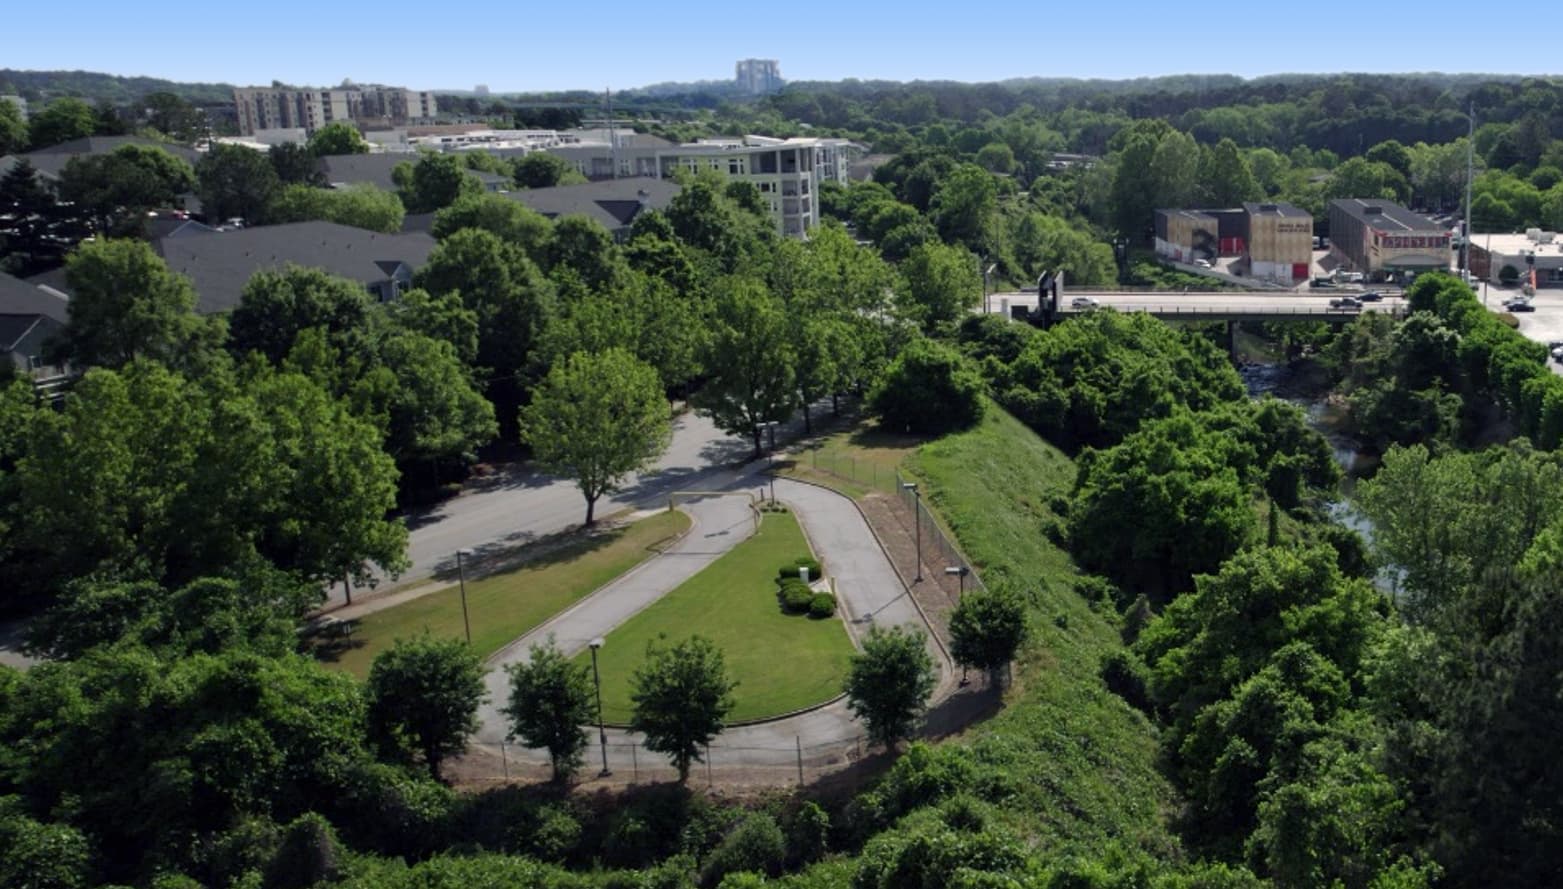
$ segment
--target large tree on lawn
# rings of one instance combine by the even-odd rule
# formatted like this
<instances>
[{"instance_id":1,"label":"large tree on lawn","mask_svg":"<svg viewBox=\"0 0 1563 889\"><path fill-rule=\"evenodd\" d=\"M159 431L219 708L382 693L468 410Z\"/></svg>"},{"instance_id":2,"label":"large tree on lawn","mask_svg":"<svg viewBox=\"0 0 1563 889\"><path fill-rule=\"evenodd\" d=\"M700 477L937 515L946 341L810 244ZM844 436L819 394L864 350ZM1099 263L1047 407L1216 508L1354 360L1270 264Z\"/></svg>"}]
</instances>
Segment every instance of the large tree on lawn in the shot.
<instances>
[{"instance_id":1,"label":"large tree on lawn","mask_svg":"<svg viewBox=\"0 0 1563 889\"><path fill-rule=\"evenodd\" d=\"M521 413L522 437L532 446L539 462L549 470L574 478L587 502L585 525L593 524L596 500L616 489L626 475L644 468L664 450L670 438L669 412L657 371L621 348L598 353L577 352L554 366Z\"/></svg>"}]
</instances>

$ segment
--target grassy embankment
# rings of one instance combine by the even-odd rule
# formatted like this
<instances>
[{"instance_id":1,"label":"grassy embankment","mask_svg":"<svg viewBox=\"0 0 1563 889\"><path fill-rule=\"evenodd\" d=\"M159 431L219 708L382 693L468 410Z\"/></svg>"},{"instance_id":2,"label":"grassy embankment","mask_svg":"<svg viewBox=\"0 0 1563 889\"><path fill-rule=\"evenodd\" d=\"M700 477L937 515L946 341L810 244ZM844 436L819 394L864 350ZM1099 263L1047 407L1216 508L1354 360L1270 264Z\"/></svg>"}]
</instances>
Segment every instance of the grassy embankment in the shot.
<instances>
[{"instance_id":1,"label":"grassy embankment","mask_svg":"<svg viewBox=\"0 0 1563 889\"><path fill-rule=\"evenodd\" d=\"M1032 637L1018 663L1006 708L995 717L968 730L964 738L983 771L1010 778L1016 793L998 804L1013 829L1036 840L1043 852L1097 853L1116 842L1159 855L1173 855L1176 842L1163 823L1175 801L1172 789L1156 768L1157 746L1153 725L1104 687L1097 674L1102 658L1123 647L1113 614L1098 610L1075 591L1076 571L1068 554L1049 541L1042 528L1054 518L1049 502L1070 492L1076 471L1071 459L991 403L979 427L925 445L905 464L989 585L1012 581L1027 594L1032 607Z\"/></svg>"},{"instance_id":2,"label":"grassy embankment","mask_svg":"<svg viewBox=\"0 0 1563 889\"><path fill-rule=\"evenodd\" d=\"M730 721L764 718L819 703L839 695L854 648L839 617L820 619L782 613L776 594L778 568L811 551L798 523L790 513L765 513L759 532L607 635L599 654L604 714L609 722L628 723L631 713L630 678L643 661L648 643L663 637L670 643L697 634L712 640L723 651L729 675L738 681ZM579 658L589 663L589 652Z\"/></svg>"},{"instance_id":3,"label":"grassy embankment","mask_svg":"<svg viewBox=\"0 0 1563 889\"><path fill-rule=\"evenodd\" d=\"M473 647L485 658L557 613L647 559L689 526L689 517L677 511L660 513L621 527L559 546L513 569L467 581L467 601L471 619ZM324 657L330 667L364 678L375 656L398 640L426 631L441 638L462 638L464 631L459 588L454 585L359 619L347 648Z\"/></svg>"}]
</instances>

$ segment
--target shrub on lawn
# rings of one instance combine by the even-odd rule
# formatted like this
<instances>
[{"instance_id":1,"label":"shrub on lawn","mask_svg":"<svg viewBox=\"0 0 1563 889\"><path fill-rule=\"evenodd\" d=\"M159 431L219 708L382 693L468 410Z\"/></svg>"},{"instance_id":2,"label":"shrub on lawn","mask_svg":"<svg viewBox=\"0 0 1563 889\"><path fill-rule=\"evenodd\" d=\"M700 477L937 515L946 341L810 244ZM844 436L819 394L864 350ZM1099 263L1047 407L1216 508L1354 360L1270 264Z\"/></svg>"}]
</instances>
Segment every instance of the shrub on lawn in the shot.
<instances>
[{"instance_id":1,"label":"shrub on lawn","mask_svg":"<svg viewBox=\"0 0 1563 889\"><path fill-rule=\"evenodd\" d=\"M806 567L809 572L809 576L811 580L819 579L822 575L822 565L817 559L807 556L803 556L798 558L793 562L781 567L778 573L779 578L800 578L800 569Z\"/></svg>"},{"instance_id":2,"label":"shrub on lawn","mask_svg":"<svg viewBox=\"0 0 1563 889\"><path fill-rule=\"evenodd\" d=\"M811 606L814 594L807 584L798 578L793 577L781 580L779 594L785 612L793 614L802 614L808 612Z\"/></svg>"},{"instance_id":3,"label":"shrub on lawn","mask_svg":"<svg viewBox=\"0 0 1563 889\"><path fill-rule=\"evenodd\" d=\"M836 607L835 597L828 593L821 592L813 595L810 601L808 609L810 617L817 618L827 618L834 615Z\"/></svg>"}]
</instances>

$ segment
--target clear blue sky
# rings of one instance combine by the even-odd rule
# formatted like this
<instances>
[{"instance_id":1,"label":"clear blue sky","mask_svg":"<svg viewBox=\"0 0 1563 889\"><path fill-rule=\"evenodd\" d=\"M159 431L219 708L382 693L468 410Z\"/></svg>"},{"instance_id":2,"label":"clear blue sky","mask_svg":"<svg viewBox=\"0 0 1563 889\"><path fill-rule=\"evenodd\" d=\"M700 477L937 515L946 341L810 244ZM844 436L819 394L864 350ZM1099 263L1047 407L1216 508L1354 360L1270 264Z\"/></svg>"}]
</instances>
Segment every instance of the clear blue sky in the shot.
<instances>
[{"instance_id":1,"label":"clear blue sky","mask_svg":"<svg viewBox=\"0 0 1563 889\"><path fill-rule=\"evenodd\" d=\"M739 57L777 58L787 80L947 79L977 82L1022 76L1131 77L1184 73L1483 71L1530 74L1563 68L1539 43L1478 41L1471 29L1484 9L1450 2L1185 3L1001 0L985 3L861 0L826 2L677 2L478 0L441 3L269 0L256 3L101 0L53 4L17 1L0 17L0 67L87 70L259 86L274 80L326 86L349 78L419 88L467 89L482 82L496 92L575 88L627 88L657 82L730 78ZM1496 19L1490 34L1511 33Z\"/></svg>"}]
</instances>

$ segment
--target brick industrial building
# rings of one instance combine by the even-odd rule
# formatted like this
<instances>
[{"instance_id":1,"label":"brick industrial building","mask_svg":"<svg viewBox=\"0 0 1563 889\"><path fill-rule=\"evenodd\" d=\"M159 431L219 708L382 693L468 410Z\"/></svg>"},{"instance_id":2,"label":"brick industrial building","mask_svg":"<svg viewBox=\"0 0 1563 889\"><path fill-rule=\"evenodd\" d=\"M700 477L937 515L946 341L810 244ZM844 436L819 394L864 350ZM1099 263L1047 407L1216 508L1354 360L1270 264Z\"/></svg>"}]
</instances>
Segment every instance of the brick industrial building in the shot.
<instances>
[{"instance_id":1,"label":"brick industrial building","mask_svg":"<svg viewBox=\"0 0 1563 889\"><path fill-rule=\"evenodd\" d=\"M1370 281L1393 279L1405 274L1449 269L1451 264L1451 236L1447 229L1427 218L1388 201L1360 199L1338 199L1330 202L1328 210L1332 256L1347 269L1365 274Z\"/></svg>"}]
</instances>

